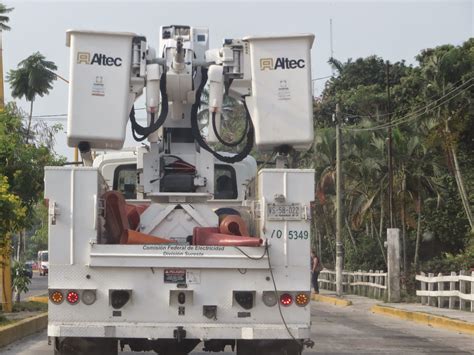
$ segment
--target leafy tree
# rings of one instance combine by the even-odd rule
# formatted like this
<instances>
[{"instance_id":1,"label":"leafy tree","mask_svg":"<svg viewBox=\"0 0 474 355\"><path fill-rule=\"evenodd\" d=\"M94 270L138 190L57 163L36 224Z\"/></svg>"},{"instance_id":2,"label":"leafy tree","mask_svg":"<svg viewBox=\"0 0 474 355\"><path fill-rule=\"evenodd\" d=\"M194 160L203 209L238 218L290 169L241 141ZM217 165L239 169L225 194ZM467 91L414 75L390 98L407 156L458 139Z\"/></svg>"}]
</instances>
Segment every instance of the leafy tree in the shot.
<instances>
[{"instance_id":1,"label":"leafy tree","mask_svg":"<svg viewBox=\"0 0 474 355\"><path fill-rule=\"evenodd\" d=\"M0 242L3 250L9 240L8 236L21 229L25 221L26 213L26 208L23 206L19 197L10 191L10 187L8 183L8 178L5 176L0 174Z\"/></svg>"},{"instance_id":2,"label":"leafy tree","mask_svg":"<svg viewBox=\"0 0 474 355\"><path fill-rule=\"evenodd\" d=\"M18 69L9 71L7 80L9 81L12 92L12 97L17 98L24 98L30 102L30 109L28 125L26 133L26 142L28 142L30 132L34 101L37 96L43 97L46 93L47 95L52 87L52 82L57 79L57 77L53 70L57 70L57 66L52 61L48 61L41 53L37 52L22 61L18 64Z\"/></svg>"},{"instance_id":3,"label":"leafy tree","mask_svg":"<svg viewBox=\"0 0 474 355\"><path fill-rule=\"evenodd\" d=\"M427 260L435 258L455 260L466 260L456 254L469 255L469 214L474 198L474 158L471 153L474 148L474 129L472 103L472 71L474 40L470 39L461 46L442 46L432 49L423 50L417 58L419 63L416 67L406 66L403 61L390 65L391 107L392 120L397 126L393 128L394 206L395 224L402 229L404 272L406 277L411 267L425 269ZM345 230L343 236L346 267L376 269L384 265L383 235L386 227L388 198L387 189L388 175L386 142L388 111L386 88L386 62L381 58L373 56L343 63L333 59L329 60L339 74L328 81L320 100L314 102L315 128L316 139L310 154L300 154L299 167L313 166L316 171L317 187L315 209L315 227L317 235L322 236L324 259L330 261L334 254L334 167L334 123L332 117L336 103L340 104L343 120L343 158ZM354 130L354 125L368 130ZM458 196L452 194L457 190Z\"/></svg>"},{"instance_id":4,"label":"leafy tree","mask_svg":"<svg viewBox=\"0 0 474 355\"><path fill-rule=\"evenodd\" d=\"M27 247L25 259L28 260L32 260L36 259L38 251L48 249L48 213L47 208L41 201L35 205L34 210L35 212L33 216L32 227L30 228L32 234Z\"/></svg>"},{"instance_id":5,"label":"leafy tree","mask_svg":"<svg viewBox=\"0 0 474 355\"><path fill-rule=\"evenodd\" d=\"M10 13L13 9L14 8L10 8L6 7L3 3L0 3L0 31L9 31L11 28L6 24L9 22L9 18L6 14Z\"/></svg>"},{"instance_id":6,"label":"leafy tree","mask_svg":"<svg viewBox=\"0 0 474 355\"><path fill-rule=\"evenodd\" d=\"M26 130L22 123L22 114L14 104L9 104L0 114L0 176L5 178L4 186L8 194L14 196L18 204L18 208L2 208L2 213L11 213L7 215L0 215L0 225L16 221L14 227L1 230L0 237L5 245L4 254L10 256L11 250L12 234L20 231L19 241L23 240L24 230L32 229L35 216L38 212L37 203L41 199L43 191L43 175L44 165L59 165L64 160L59 158L48 148L48 144L33 131L31 143L26 144L24 139Z\"/></svg>"},{"instance_id":7,"label":"leafy tree","mask_svg":"<svg viewBox=\"0 0 474 355\"><path fill-rule=\"evenodd\" d=\"M12 274L13 276L12 281L12 285L14 290L16 294L16 302L20 302L20 297L21 293L25 293L28 292L28 285L32 282L27 275L27 271L25 263L22 261L15 261L12 268Z\"/></svg>"}]
</instances>

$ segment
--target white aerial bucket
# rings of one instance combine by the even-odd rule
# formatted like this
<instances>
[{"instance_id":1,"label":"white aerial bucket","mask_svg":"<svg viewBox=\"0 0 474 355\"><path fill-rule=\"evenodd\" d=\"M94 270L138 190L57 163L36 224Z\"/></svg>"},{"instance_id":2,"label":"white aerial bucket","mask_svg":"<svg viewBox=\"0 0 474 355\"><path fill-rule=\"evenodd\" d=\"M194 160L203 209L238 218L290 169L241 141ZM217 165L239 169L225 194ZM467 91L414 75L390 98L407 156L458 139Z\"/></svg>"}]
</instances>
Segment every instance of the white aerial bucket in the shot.
<instances>
[{"instance_id":1,"label":"white aerial bucket","mask_svg":"<svg viewBox=\"0 0 474 355\"><path fill-rule=\"evenodd\" d=\"M67 131L67 142L69 146L74 147L82 141L90 143L91 148L102 149L121 149L125 140L126 126L129 115L129 102L132 41L136 34L129 33L81 31L69 30L67 34L67 44L70 48L70 77L69 100Z\"/></svg>"},{"instance_id":2,"label":"white aerial bucket","mask_svg":"<svg viewBox=\"0 0 474 355\"><path fill-rule=\"evenodd\" d=\"M310 34L272 37L247 37L243 39L249 43L251 65L252 87L252 95L245 99L255 127L255 142L258 150L272 150L277 147L287 145L297 150L307 150L313 142L313 120L311 74L311 61L310 52L314 39L314 35Z\"/></svg>"}]
</instances>

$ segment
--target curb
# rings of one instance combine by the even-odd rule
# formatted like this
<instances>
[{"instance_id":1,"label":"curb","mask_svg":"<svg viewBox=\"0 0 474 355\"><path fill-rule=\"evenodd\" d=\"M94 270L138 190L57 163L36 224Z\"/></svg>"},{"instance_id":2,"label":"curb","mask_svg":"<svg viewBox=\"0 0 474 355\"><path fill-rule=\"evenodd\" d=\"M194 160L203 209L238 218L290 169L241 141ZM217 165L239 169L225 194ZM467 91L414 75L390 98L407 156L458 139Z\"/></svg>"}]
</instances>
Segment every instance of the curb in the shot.
<instances>
[{"instance_id":1,"label":"curb","mask_svg":"<svg viewBox=\"0 0 474 355\"><path fill-rule=\"evenodd\" d=\"M387 306L375 305L371 307L371 312L378 314L395 317L405 320L427 325L434 327L446 329L463 333L474 335L474 323L467 322L446 317L420 312L403 310Z\"/></svg>"},{"instance_id":2,"label":"curb","mask_svg":"<svg viewBox=\"0 0 474 355\"><path fill-rule=\"evenodd\" d=\"M331 304L336 306L345 307L352 305L351 301L335 297L322 295L320 294L314 294L314 292L311 296L311 299L318 302L323 302Z\"/></svg>"},{"instance_id":3,"label":"curb","mask_svg":"<svg viewBox=\"0 0 474 355\"><path fill-rule=\"evenodd\" d=\"M47 327L48 317L48 313L45 313L21 320L12 324L0 327L0 347L3 347L13 342L22 338L40 331Z\"/></svg>"},{"instance_id":4,"label":"curb","mask_svg":"<svg viewBox=\"0 0 474 355\"><path fill-rule=\"evenodd\" d=\"M31 296L33 297L29 297L28 300L29 301L44 303L48 303L48 297L46 296Z\"/></svg>"}]
</instances>

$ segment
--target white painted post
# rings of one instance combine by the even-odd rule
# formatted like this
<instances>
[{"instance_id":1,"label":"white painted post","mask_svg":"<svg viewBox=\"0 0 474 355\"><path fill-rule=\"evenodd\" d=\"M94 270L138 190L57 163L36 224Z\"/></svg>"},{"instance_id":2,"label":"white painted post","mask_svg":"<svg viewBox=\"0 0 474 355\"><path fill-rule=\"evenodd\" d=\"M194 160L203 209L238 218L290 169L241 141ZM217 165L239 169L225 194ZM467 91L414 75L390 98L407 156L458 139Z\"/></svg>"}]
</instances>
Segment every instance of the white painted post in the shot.
<instances>
[{"instance_id":1,"label":"white painted post","mask_svg":"<svg viewBox=\"0 0 474 355\"><path fill-rule=\"evenodd\" d=\"M470 311L473 312L474 312L474 302L471 297L470 306ZM474 281L471 281L471 288L470 286L471 295L474 294ZM471 272L471 277L473 277L474 279L474 271Z\"/></svg>"},{"instance_id":2,"label":"white painted post","mask_svg":"<svg viewBox=\"0 0 474 355\"><path fill-rule=\"evenodd\" d=\"M361 272L362 274L362 270L359 269L358 272L357 277L357 281L358 283L362 282L362 277ZM363 289L361 285L358 285L357 287L358 291L358 295L362 295L362 291Z\"/></svg>"},{"instance_id":3,"label":"white painted post","mask_svg":"<svg viewBox=\"0 0 474 355\"><path fill-rule=\"evenodd\" d=\"M420 281L420 287L421 291L426 291L427 289L427 283L423 281ZM421 296L421 304L423 305L427 304L427 297L425 296ZM420 272L420 275L424 277L427 275L423 272Z\"/></svg>"},{"instance_id":4,"label":"white painted post","mask_svg":"<svg viewBox=\"0 0 474 355\"><path fill-rule=\"evenodd\" d=\"M352 283L353 281L353 275L351 271L347 276L348 276L348 292L349 294L353 294L353 292L354 292Z\"/></svg>"},{"instance_id":5,"label":"white painted post","mask_svg":"<svg viewBox=\"0 0 474 355\"><path fill-rule=\"evenodd\" d=\"M466 282L463 280L459 280L459 290L461 294L465 294L466 292ZM459 308L460 310L464 310L466 301L460 297L459 300ZM459 273L460 277L462 274L462 276L466 275L466 272L463 270L462 269Z\"/></svg>"},{"instance_id":6,"label":"white painted post","mask_svg":"<svg viewBox=\"0 0 474 355\"><path fill-rule=\"evenodd\" d=\"M450 309L454 309L455 307L456 297L454 296L450 296L449 299L449 307ZM456 281L450 281L450 291L455 291L456 289ZM451 272L450 276L457 276L456 273L457 272Z\"/></svg>"},{"instance_id":7,"label":"white painted post","mask_svg":"<svg viewBox=\"0 0 474 355\"><path fill-rule=\"evenodd\" d=\"M387 228L387 253L388 275L388 302L400 302L400 251L399 232L399 228Z\"/></svg>"},{"instance_id":8,"label":"white painted post","mask_svg":"<svg viewBox=\"0 0 474 355\"><path fill-rule=\"evenodd\" d=\"M378 275L380 272L381 271L377 270L375 271L377 275L375 277L375 283L376 285L380 285L380 276ZM376 287L374 291L374 297L378 299L379 297L380 299L380 288L378 287Z\"/></svg>"},{"instance_id":9,"label":"white painted post","mask_svg":"<svg viewBox=\"0 0 474 355\"><path fill-rule=\"evenodd\" d=\"M431 296L431 292L434 291L434 283L430 282L428 284L428 289L430 292L429 296L428 297L428 305L430 306L434 306L433 301L437 299L436 298ZM430 279L435 276L434 275L433 273L429 273L428 276L429 280Z\"/></svg>"},{"instance_id":10,"label":"white painted post","mask_svg":"<svg viewBox=\"0 0 474 355\"><path fill-rule=\"evenodd\" d=\"M374 288L371 286L369 286L368 289L369 293L369 297L374 297L374 293L373 292ZM368 279L370 283L374 283L374 277L371 275L369 275ZM369 273L373 274L373 270L369 270Z\"/></svg>"},{"instance_id":11,"label":"white painted post","mask_svg":"<svg viewBox=\"0 0 474 355\"><path fill-rule=\"evenodd\" d=\"M437 298L438 308L442 308L443 307L444 299L442 296L438 296ZM439 292L444 290L444 281L439 281L437 284L438 293ZM438 277L442 277L443 275L444 274L440 273L439 272Z\"/></svg>"}]
</instances>

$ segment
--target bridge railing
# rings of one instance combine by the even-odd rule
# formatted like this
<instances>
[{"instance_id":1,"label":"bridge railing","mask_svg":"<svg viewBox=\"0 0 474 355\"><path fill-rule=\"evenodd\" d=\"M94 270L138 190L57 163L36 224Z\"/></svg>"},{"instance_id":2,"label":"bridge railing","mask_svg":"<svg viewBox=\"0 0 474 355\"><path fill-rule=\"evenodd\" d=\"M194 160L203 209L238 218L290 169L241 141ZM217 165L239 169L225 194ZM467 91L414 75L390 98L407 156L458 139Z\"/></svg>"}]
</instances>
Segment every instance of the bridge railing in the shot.
<instances>
[{"instance_id":1,"label":"bridge railing","mask_svg":"<svg viewBox=\"0 0 474 355\"><path fill-rule=\"evenodd\" d=\"M444 275L440 273L436 276L432 273L426 274L422 272L421 274L416 276L416 280L419 281L420 290L417 288L416 295L420 297L422 304L441 308L445 308L467 310L474 312L474 271L470 272L460 271L459 274L452 272L448 275Z\"/></svg>"},{"instance_id":2,"label":"bridge railing","mask_svg":"<svg viewBox=\"0 0 474 355\"><path fill-rule=\"evenodd\" d=\"M374 270L364 271L361 270L357 271L343 271L343 293L354 294L373 298L382 299L387 297L387 273L380 270L372 271ZM319 275L318 281L320 289L336 291L336 272L333 270L323 269Z\"/></svg>"}]
</instances>

